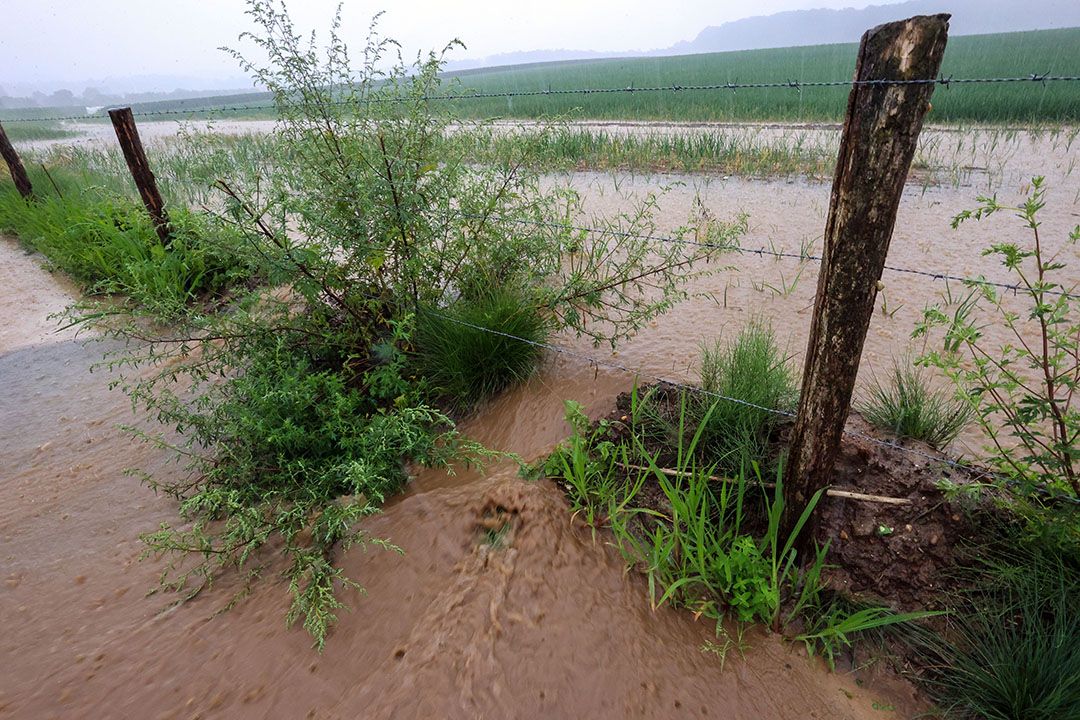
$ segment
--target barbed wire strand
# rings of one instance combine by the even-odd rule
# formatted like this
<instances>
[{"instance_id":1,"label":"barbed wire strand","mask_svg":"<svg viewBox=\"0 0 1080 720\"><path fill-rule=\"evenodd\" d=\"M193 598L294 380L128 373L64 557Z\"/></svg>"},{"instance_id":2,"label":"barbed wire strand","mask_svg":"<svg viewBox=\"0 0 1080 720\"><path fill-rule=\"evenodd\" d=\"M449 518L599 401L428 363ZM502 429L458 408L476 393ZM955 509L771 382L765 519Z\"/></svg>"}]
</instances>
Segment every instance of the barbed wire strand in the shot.
<instances>
[{"instance_id":1,"label":"barbed wire strand","mask_svg":"<svg viewBox=\"0 0 1080 720\"><path fill-rule=\"evenodd\" d=\"M733 82L706 84L678 84L635 87L633 83L625 87L556 89L453 93L419 96L421 101L446 101L524 97L649 93L671 92L732 91L758 89L791 89L800 91L806 88L909 85L939 85L947 88L953 85L1023 83L1080 82L1080 76L1058 75L1032 73L1026 76L975 78L962 78L946 77L902 80L898 79L811 81ZM210 113L278 109L276 104L240 105L218 107L132 111L135 117L171 116ZM5 123L87 120L102 120L108 116L102 113L66 116L4 119ZM409 97L386 97L334 102L335 105L347 105L410 101Z\"/></svg>"},{"instance_id":2,"label":"barbed wire strand","mask_svg":"<svg viewBox=\"0 0 1080 720\"><path fill-rule=\"evenodd\" d=\"M806 262L823 262L822 256L805 253L791 253L763 247L755 248L747 248L734 245L726 245L670 236L622 231L614 228L599 228L579 225L495 216L490 216L486 219L512 223L570 230L595 234L605 234L632 239L691 245L735 252L746 255L754 255L779 259L794 259ZM1015 293L1030 290L1026 286L937 272L900 267L886 264L884 269L892 272L927 277L937 281L958 282L967 285L988 286ZM1044 290L1042 294L1074 300L1080 299L1080 295L1062 290ZM463 213L459 216L482 220L485 216Z\"/></svg>"},{"instance_id":3,"label":"barbed wire strand","mask_svg":"<svg viewBox=\"0 0 1080 720\"><path fill-rule=\"evenodd\" d=\"M529 339L472 323L440 313L430 312L433 316L479 331L523 343L561 355L582 360L594 367L604 367L637 377L645 377L660 383L764 412L791 420L797 417L796 413L769 407L646 372L612 361L603 360L569 348ZM968 474L990 477L1009 484L1017 484L1014 480L986 470L953 460L941 454L935 455L888 440L874 437L845 427L842 431L845 435L883 447L918 457L928 462L939 463ZM1052 492L1043 486L1039 491L1051 499L1080 505L1080 498Z\"/></svg>"}]
</instances>

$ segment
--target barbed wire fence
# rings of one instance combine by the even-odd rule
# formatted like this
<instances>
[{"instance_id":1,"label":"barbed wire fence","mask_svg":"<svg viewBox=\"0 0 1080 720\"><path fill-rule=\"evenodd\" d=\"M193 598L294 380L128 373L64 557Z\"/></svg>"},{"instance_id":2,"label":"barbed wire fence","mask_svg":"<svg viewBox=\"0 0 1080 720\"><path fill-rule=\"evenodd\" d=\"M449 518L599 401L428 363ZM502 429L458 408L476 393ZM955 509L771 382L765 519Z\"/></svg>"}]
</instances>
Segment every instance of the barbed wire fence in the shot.
<instances>
[{"instance_id":1,"label":"barbed wire fence","mask_svg":"<svg viewBox=\"0 0 1080 720\"><path fill-rule=\"evenodd\" d=\"M680 83L636 86L632 83L619 87L588 87L553 89L461 92L421 96L422 101L459 101L475 99L509 99L521 97L547 97L645 93L650 94L667 93L782 89L799 90L813 88L906 85L913 86L935 85L947 88L956 85L1016 84L1031 83L1043 84L1080 82L1080 76L1031 73L1025 76L995 77L945 77L903 80L887 79L875 80L785 81L741 82L737 81L707 84ZM152 110L132 110L133 117L164 117L226 112L277 110L278 104L244 105L238 105ZM108 106L97 113L61 116L11 117L1 120L6 123L99 120L108 120L108 110L116 107ZM388 96L337 102L342 106L373 103L398 103L412 101L406 97Z\"/></svg>"},{"instance_id":2,"label":"barbed wire fence","mask_svg":"<svg viewBox=\"0 0 1080 720\"><path fill-rule=\"evenodd\" d=\"M839 87L932 86L947 88L959 86L1036 83L1040 84L1080 82L1080 76L1030 73L1022 76L1000 77L940 77L904 80L888 79L809 81L728 82L707 84L631 85L620 87L584 87L555 89L460 92L421 96L422 101L466 101L476 99L508 99L522 97L555 97L624 94L653 94L782 89L800 92L804 89ZM742 405L789 420L797 416L793 412L759 405L648 372L608 359L598 358L575 349L548 342L539 342L437 313L445 320L509 340L528 344L557 355L574 359L595 368L604 368L728 402ZM793 253L762 247L719 246L689 238L653 233L643 233L562 222L557 223L519 218L488 218L506 222L558 230L630 238L661 243L681 243L737 252L741 254L820 263L823 257L808 253ZM844 427L843 433L848 436L967 473L974 472L1006 483L1011 480L939 454L933 454L889 440L879 438ZM133 111L130 115L143 118L188 117L218 113L237 113L278 110L278 105L273 103ZM1014 293L1030 289L1021 285L885 264L884 270L947 282L957 282L973 286L986 286ZM63 116L8 117L1 122L15 123L106 120L107 109L96 113ZM373 103L406 102L407 98L388 96L344 101L335 104L342 106ZM1045 290L1043 294L1078 300L1073 288L1066 291ZM1080 499L1052 492L1054 499L1080 503Z\"/></svg>"}]
</instances>

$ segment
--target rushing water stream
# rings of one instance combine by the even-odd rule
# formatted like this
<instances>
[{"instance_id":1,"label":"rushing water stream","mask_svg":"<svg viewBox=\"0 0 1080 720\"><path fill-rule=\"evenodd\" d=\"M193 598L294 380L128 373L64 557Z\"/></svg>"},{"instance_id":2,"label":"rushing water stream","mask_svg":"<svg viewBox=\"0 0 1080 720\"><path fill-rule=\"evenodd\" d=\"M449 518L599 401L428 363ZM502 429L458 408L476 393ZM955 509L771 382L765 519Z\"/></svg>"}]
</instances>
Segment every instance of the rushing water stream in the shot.
<instances>
[{"instance_id":1,"label":"rushing water stream","mask_svg":"<svg viewBox=\"0 0 1080 720\"><path fill-rule=\"evenodd\" d=\"M342 558L347 571L367 586L366 596L354 595L320 656L302 629L284 627L287 595L271 564L251 595L227 612L218 614L239 587L232 577L187 604L174 606L172 595L148 595L162 566L154 560L141 561L137 535L175 517L175 502L154 494L122 471L133 465L165 473L180 472L160 452L133 443L114 427L133 418L124 395L108 391L105 371L87 372L104 348L54 329L47 316L73 300L69 292L10 240L0 241L0 307L6 319L0 347L0 468L0 625L0 716L27 718L364 717L556 718L560 717L877 718L890 705L905 713L913 704L911 691L896 680L861 685L763 632L747 632L743 654L733 649L722 664L711 625L672 609L651 610L642 578L626 573L620 556L599 536L571 523L561 491L548 482L525 482L508 470L446 478L429 472L367 525L371 533L394 541L405 553L355 548ZM494 402L466 430L491 445L534 457L562 438L561 400L573 396L599 411L629 380L554 361L535 380ZM484 533L497 509L511 520L496 547Z\"/></svg>"}]
</instances>

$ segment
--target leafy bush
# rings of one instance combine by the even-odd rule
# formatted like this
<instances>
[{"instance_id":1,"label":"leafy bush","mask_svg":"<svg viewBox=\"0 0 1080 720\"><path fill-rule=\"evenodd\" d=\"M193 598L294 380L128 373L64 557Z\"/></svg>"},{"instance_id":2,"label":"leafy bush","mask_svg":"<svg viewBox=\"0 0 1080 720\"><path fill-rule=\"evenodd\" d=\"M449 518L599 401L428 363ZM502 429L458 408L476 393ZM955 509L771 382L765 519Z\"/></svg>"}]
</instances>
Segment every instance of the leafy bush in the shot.
<instances>
[{"instance_id":1,"label":"leafy bush","mask_svg":"<svg viewBox=\"0 0 1080 720\"><path fill-rule=\"evenodd\" d=\"M972 405L975 417L991 444L987 448L994 469L1031 491L1049 487L1080 499L1080 481L1077 464L1080 454L1075 442L1080 433L1080 413L1072 403L1080 382L1080 321L1073 310L1071 292L1062 275L1066 266L1059 253L1049 254L1043 246L1038 213L1045 206L1043 178L1032 179L1031 193L1021 207L1002 206L994 197L980 197L981 207L959 214L953 221L954 227L969 219L980 220L1002 211L1013 210L1031 234L1032 243L995 242L982 253L997 257L1018 283L1027 308L1023 315L1010 309L1003 295L989 283L979 280L968 282L969 293L949 308L941 305L928 308L914 336L921 336L942 328L942 349L926 353L921 362L942 369ZM984 339L980 311L987 310L1009 331L1016 342L993 348ZM1075 227L1062 247L1067 249L1080 240L1080 226ZM1007 437L1016 441L1015 449Z\"/></svg>"},{"instance_id":2,"label":"leafy bush","mask_svg":"<svg viewBox=\"0 0 1080 720\"><path fill-rule=\"evenodd\" d=\"M359 587L331 562L334 552L362 541L387 546L385 541L369 537L356 525L406 482L405 460L442 468L455 459L483 459L491 454L459 437L448 417L422 403L399 375L405 361L394 348L384 361L355 376L344 370L332 344L310 345L282 329L246 335L241 357L229 352L243 370L230 381L208 385L193 406L188 397L162 393L146 399L162 420L186 431L182 446L172 445L188 462L189 477L166 483L147 478L151 486L180 499L180 515L189 525L176 528L166 524L144 538L153 553L180 555L166 584L192 594L210 584L219 570L249 566L263 546L278 537L282 542L281 552L288 558L292 603L289 620L301 618L321 648L339 603L334 586ZM191 552L204 558L193 566L182 561ZM168 446L161 434L148 439ZM392 338L390 348L404 338Z\"/></svg>"},{"instance_id":3,"label":"leafy bush","mask_svg":"<svg viewBox=\"0 0 1080 720\"><path fill-rule=\"evenodd\" d=\"M436 393L459 407L468 407L531 375L541 358L543 349L535 344L547 341L549 324L525 297L504 288L495 288L481 293L475 299L463 298L444 311L422 309L418 315L415 334L416 362L420 375L429 382Z\"/></svg>"},{"instance_id":4,"label":"leafy bush","mask_svg":"<svg viewBox=\"0 0 1080 720\"><path fill-rule=\"evenodd\" d=\"M778 348L773 330L763 320L753 319L742 330L735 341L726 346L719 340L711 346L703 346L701 353L701 387L705 392L695 397L693 411L696 418L709 418L704 427L702 442L724 472L736 473L764 460L770 434L779 417L772 410L789 410L794 407L797 397L797 388L786 358ZM719 399L717 394L735 401Z\"/></svg>"},{"instance_id":5,"label":"leafy bush","mask_svg":"<svg viewBox=\"0 0 1080 720\"><path fill-rule=\"evenodd\" d=\"M900 361L894 359L892 368L885 383L874 377L862 402L858 404L858 411L873 425L902 437L917 439L939 449L948 446L971 421L974 413L969 403L946 392L933 389L923 371L907 359Z\"/></svg>"},{"instance_id":6,"label":"leafy bush","mask_svg":"<svg viewBox=\"0 0 1080 720\"><path fill-rule=\"evenodd\" d=\"M335 554L357 541L372 542L357 524L405 481L405 461L441 467L484 460L493 454L459 436L449 418L430 404L447 396L463 406L532 371L538 349L461 323L533 338L564 327L598 341L615 343L683 297L682 285L709 268L700 266L736 237L742 226L702 220L677 232L702 241L658 246L650 241L655 196L591 234L573 228L581 202L572 191L543 191L539 179L512 156L491 165L475 165L446 141L452 119L447 105L428 103L428 96L442 93L441 57L433 53L411 66L383 62L394 43L371 34L354 68L335 19L325 49L301 37L279 4L252 0L248 9L260 32L246 35L268 64L238 60L274 96L281 118L274 140L256 146L268 154L246 171L215 181L218 226L236 235L262 286L238 292L225 313L188 312L171 336L154 340L113 359L120 366L151 364L129 381L128 390L147 413L178 430L178 443L157 434L147 439L169 446L188 462L188 478L159 486L178 497L190 529L166 527L146 538L152 551L196 555L199 564L181 561L167 582L196 591L225 568L249 569L264 562L260 548L277 547L285 557L292 596L291 619L301 619L320 647L341 603L334 589L357 586L335 563ZM183 160L183 170L201 177L250 147L237 146ZM115 335L144 337L138 317L128 326L109 328Z\"/></svg>"}]
</instances>

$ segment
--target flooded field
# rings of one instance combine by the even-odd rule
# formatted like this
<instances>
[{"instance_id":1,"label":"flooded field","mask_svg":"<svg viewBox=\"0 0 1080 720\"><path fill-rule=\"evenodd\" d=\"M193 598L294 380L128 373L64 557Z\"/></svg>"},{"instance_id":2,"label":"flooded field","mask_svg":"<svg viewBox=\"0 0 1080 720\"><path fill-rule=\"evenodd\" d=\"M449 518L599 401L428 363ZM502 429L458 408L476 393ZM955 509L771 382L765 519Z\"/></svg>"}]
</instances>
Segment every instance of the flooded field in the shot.
<instances>
[{"instance_id":1,"label":"flooded field","mask_svg":"<svg viewBox=\"0 0 1080 720\"><path fill-rule=\"evenodd\" d=\"M913 716L922 708L910 687L896 679L827 672L822 663L760 631L747 634L744 651L717 655L712 625L671 609L650 610L642 578L626 573L619 553L571 521L561 491L550 483L521 481L504 465L486 474L423 472L366 527L405 551L352 550L340 561L368 590L352 597L320 656L302 629L283 626L288 596L271 559L253 593L222 613L240 588L231 576L190 602L175 607L173 595L148 595L163 567L155 560L140 561L139 535L176 516L175 502L155 494L123 471L130 466L171 474L181 472L162 452L137 444L114 427L134 420L127 397L109 389L106 370L89 371L105 349L48 318L75 299L71 288L7 238L0 241L0 306L9 320L0 331L0 467L5 468L0 488L0 620L7 634L0 650L0 717L560 717L872 718ZM1047 175L1048 205L1042 217L1044 241L1079 273L1076 247L1063 247L1069 230L1080 221L1080 180L1062 136L1017 136L961 152L979 159L955 183L909 184L901 205L888 265L933 273L1008 279L994 261L978 253L1004 234L1020 240L1024 229L1007 217L950 230L949 220L987 191L1015 204L1031 175ZM612 354L570 337L557 342L592 357L642 370L642 379L695 380L699 343L736 331L751 314L770 319L798 367L808 331L819 264L750 254L726 255L686 301ZM663 226L677 227L698 200L719 220L749 215L743 248L819 255L830 184L801 180L576 173L549 178L581 189L589 211L609 215L664 184L672 187L660 202ZM610 409L613 395L630 387L633 376L567 356L553 356L538 375L483 407L461 428L490 447L536 459L566 435L563 400L576 399L595 415ZM863 378L914 347L909 335L923 308L947 287L929 276L885 271L884 307L874 315L864 354ZM494 545L486 530L497 509L512 520ZM165 137L176 130L173 123L146 123L143 137ZM969 431L957 449L977 449L978 437ZM957 140L942 130L937 153ZM820 142L830 142L836 129L818 128ZM228 132L266 128L230 122Z\"/></svg>"}]
</instances>

